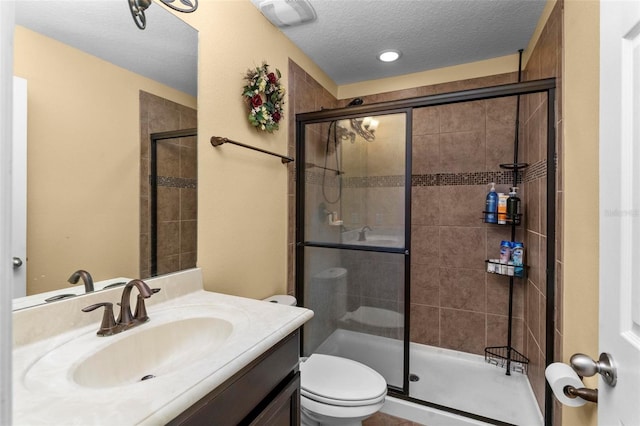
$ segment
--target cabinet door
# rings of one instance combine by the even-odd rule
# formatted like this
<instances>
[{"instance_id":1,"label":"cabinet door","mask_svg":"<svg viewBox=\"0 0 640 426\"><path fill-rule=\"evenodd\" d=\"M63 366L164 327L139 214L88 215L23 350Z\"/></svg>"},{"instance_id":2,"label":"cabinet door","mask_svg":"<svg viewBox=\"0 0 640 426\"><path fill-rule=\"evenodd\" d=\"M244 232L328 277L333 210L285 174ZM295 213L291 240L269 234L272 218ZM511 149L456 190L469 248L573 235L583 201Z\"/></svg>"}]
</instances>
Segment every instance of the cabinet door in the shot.
<instances>
[{"instance_id":1,"label":"cabinet door","mask_svg":"<svg viewBox=\"0 0 640 426\"><path fill-rule=\"evenodd\" d=\"M299 408L299 391L291 387L299 386L299 376L297 370L297 366L299 359L299 332L295 331L264 354L259 357L228 380L168 423L168 426L231 426L252 424L259 418L263 418L263 413L273 406L275 411L270 415L277 419L278 413L274 399L283 398L281 402L284 407L287 403L284 399L288 390L291 400L292 410L297 412ZM298 425L300 421L285 424ZM281 424L265 422L261 424Z\"/></svg>"},{"instance_id":2,"label":"cabinet door","mask_svg":"<svg viewBox=\"0 0 640 426\"><path fill-rule=\"evenodd\" d=\"M298 372L284 388L274 398L269 404L250 424L252 426L300 426L300 373Z\"/></svg>"}]
</instances>

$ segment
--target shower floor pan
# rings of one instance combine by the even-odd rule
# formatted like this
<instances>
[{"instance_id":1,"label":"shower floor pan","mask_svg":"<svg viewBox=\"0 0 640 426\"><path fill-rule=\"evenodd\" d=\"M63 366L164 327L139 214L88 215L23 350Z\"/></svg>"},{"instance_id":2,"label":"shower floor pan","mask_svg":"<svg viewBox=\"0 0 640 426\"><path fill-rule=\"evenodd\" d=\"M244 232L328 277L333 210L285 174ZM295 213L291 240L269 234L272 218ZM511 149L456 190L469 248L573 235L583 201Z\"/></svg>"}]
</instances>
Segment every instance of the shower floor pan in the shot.
<instances>
[{"instance_id":1,"label":"shower floor pan","mask_svg":"<svg viewBox=\"0 0 640 426\"><path fill-rule=\"evenodd\" d=\"M519 372L506 377L504 369L485 362L483 356L418 344L410 343L410 374L416 375L420 380L410 382L410 397L512 424L534 426L543 424L543 419L527 377ZM402 380L402 341L346 330L338 329L331 334L318 349L317 352L355 359L373 368L385 377L388 383L400 387ZM458 425L483 424L463 417L457 418L441 411L443 418L437 417L439 410L391 398L381 411L426 425Z\"/></svg>"}]
</instances>

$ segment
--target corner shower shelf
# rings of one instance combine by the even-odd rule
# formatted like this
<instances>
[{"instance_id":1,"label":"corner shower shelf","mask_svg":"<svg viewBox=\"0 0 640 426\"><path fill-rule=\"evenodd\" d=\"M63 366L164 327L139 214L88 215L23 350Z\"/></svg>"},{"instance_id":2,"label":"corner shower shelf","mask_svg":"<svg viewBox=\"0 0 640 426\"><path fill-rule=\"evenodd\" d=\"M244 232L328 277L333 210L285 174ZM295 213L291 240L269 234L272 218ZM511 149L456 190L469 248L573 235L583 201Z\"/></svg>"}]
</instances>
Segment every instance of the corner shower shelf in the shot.
<instances>
[{"instance_id":1,"label":"corner shower shelf","mask_svg":"<svg viewBox=\"0 0 640 426\"><path fill-rule=\"evenodd\" d=\"M490 260L485 260L487 267L486 272L494 274L522 278L525 276L526 266L522 265L517 265L501 263L501 262L489 259Z\"/></svg>"},{"instance_id":2,"label":"corner shower shelf","mask_svg":"<svg viewBox=\"0 0 640 426\"><path fill-rule=\"evenodd\" d=\"M523 355L515 349L508 346L497 346L493 347L485 347L485 362L504 368L508 367L512 371L519 372L526 375L528 366L529 360Z\"/></svg>"},{"instance_id":3,"label":"corner shower shelf","mask_svg":"<svg viewBox=\"0 0 640 426\"><path fill-rule=\"evenodd\" d=\"M487 272L507 276L509 283L508 306L507 344L503 346L485 348L485 361L506 369L506 375L511 375L511 371L518 371L526 374L528 359L512 347L513 316L514 277L524 277L526 270L525 265L513 265L505 264L491 260L487 260ZM519 162L518 156L519 144L519 122L518 118L520 114L520 95L517 95L513 162L498 165L502 169L511 170L513 177L513 187L517 187L520 180L520 171L528 167L527 163ZM494 218L505 218L504 223L498 225L509 225L511 232L511 241L515 241L516 233L516 226L522 222L522 214L507 216L503 213L499 215L496 211ZM518 82L521 82L522 72L522 48L519 52ZM482 217L486 219L486 211Z\"/></svg>"}]
</instances>

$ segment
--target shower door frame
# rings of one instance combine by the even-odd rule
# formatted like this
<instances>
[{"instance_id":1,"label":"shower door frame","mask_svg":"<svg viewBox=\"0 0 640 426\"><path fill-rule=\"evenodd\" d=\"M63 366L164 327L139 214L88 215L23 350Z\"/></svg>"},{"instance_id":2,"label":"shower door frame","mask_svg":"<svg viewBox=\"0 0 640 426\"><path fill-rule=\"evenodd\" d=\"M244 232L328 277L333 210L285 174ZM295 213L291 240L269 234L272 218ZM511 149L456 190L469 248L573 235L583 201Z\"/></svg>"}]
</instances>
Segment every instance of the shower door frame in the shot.
<instances>
[{"instance_id":1,"label":"shower door frame","mask_svg":"<svg viewBox=\"0 0 640 426\"><path fill-rule=\"evenodd\" d=\"M295 235L296 241L296 295L300 304L304 307L304 283L301 275L297 273L304 270L304 247L336 249L342 249L380 253L400 254L404 256L404 292L403 359L402 389L391 385L387 385L391 391L403 393L409 389L409 359L408 354L410 339L408 326L408 306L406 301L410 299L410 286L406 285L409 281L410 265L410 244L411 234L409 224L411 220L411 177L412 109L406 107L386 108L378 108L373 111L366 107L351 107L300 114L296 114L296 181L300 183L296 185L296 228ZM337 118L344 119L361 118L367 116L392 115L390 114L405 114L405 172L404 187L405 191L404 248L379 247L373 246L369 247L337 243L328 243L304 241L305 220L305 168L298 165L306 164L305 155L305 125L327 122ZM301 352L304 339L304 330L301 328Z\"/></svg>"},{"instance_id":2,"label":"shower door frame","mask_svg":"<svg viewBox=\"0 0 640 426\"><path fill-rule=\"evenodd\" d=\"M304 241L305 217L305 125L340 119L347 119L375 115L406 113L406 128L407 140L405 183L405 276L403 388L389 386L390 395L405 400L489 423L495 423L496 420L452 408L409 397L410 294L411 218L411 156L412 112L414 108L418 108L538 93L547 94L547 157L546 164L547 178L546 195L547 207L546 216L547 224L546 257L546 339L545 358L547 366L553 362L555 349L554 341L555 319L555 269L556 207L556 164L555 105L556 78L543 79L446 93L377 103L296 114L296 180L295 281L296 297L304 307L304 247L319 247L339 249L368 250L359 246L309 242ZM545 384L545 401L543 417L546 426L551 426L553 419L553 395L548 384ZM401 253L402 249L393 249L378 248L367 251Z\"/></svg>"},{"instance_id":3,"label":"shower door frame","mask_svg":"<svg viewBox=\"0 0 640 426\"><path fill-rule=\"evenodd\" d=\"M158 218L157 214L158 204L158 193L157 189L158 179L157 172L158 168L157 149L157 143L166 140L177 139L185 137L197 137L198 133L197 128L189 128L162 132L152 133L149 135L150 139L150 168L149 173L150 195L150 277L154 277L158 275L158 263L157 259L158 247Z\"/></svg>"}]
</instances>

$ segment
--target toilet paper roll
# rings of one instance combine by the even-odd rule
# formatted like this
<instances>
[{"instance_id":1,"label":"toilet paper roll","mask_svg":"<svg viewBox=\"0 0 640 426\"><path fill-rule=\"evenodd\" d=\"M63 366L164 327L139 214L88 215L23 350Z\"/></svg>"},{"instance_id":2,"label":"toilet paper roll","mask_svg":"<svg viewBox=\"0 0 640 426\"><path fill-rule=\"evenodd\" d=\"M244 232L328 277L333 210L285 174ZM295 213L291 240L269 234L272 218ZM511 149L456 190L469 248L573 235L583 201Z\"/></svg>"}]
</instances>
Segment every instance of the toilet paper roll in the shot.
<instances>
[{"instance_id":1,"label":"toilet paper roll","mask_svg":"<svg viewBox=\"0 0 640 426\"><path fill-rule=\"evenodd\" d=\"M564 388L567 386L572 386L576 388L580 388L584 387L584 383L580 379L576 372L569 365L559 362L550 364L546 369L545 372L546 379L557 399L564 405L575 407L583 406L587 401L579 397L571 398L564 393Z\"/></svg>"}]
</instances>

